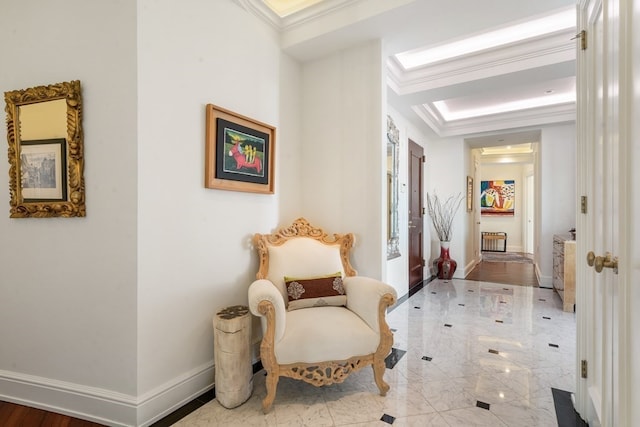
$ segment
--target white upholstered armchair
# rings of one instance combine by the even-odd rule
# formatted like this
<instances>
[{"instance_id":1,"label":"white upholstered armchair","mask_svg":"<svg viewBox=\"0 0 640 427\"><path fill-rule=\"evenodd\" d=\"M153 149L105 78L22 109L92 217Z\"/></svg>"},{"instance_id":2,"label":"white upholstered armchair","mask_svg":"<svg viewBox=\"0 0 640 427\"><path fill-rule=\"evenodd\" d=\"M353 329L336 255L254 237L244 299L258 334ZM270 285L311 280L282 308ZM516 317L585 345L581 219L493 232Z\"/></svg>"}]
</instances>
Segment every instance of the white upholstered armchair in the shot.
<instances>
[{"instance_id":1,"label":"white upholstered armchair","mask_svg":"<svg viewBox=\"0 0 640 427\"><path fill-rule=\"evenodd\" d=\"M349 261L349 252L354 243L354 234L334 234L330 236L321 229L313 227L303 218L299 218L290 226L268 235L256 234L252 240L258 252L260 264L257 279L249 288L249 304L251 312L262 319L263 338L261 345L261 361L267 373L266 383L267 394L262 403L264 413L269 411L275 398L279 377L284 376L305 381L317 386L343 382L349 374L367 365L372 365L375 381L382 396L390 389L383 379L385 367L384 360L391 350L393 336L385 320L386 309L396 302L396 292L392 287L375 279L357 276Z\"/></svg>"}]
</instances>

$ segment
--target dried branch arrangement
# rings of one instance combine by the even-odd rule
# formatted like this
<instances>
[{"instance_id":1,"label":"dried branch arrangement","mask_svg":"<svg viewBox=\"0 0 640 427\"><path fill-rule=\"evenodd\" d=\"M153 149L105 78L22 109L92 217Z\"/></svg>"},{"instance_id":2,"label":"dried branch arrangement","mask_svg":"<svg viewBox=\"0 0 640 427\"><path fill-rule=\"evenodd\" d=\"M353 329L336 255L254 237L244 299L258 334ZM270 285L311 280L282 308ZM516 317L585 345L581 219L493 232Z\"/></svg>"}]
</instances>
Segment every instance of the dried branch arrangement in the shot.
<instances>
[{"instance_id":1,"label":"dried branch arrangement","mask_svg":"<svg viewBox=\"0 0 640 427\"><path fill-rule=\"evenodd\" d=\"M452 223L461 203L464 198L461 192L456 196L451 196L444 200L440 199L437 194L430 195L428 192L427 197L427 204L428 212L440 241L449 242L452 234Z\"/></svg>"}]
</instances>

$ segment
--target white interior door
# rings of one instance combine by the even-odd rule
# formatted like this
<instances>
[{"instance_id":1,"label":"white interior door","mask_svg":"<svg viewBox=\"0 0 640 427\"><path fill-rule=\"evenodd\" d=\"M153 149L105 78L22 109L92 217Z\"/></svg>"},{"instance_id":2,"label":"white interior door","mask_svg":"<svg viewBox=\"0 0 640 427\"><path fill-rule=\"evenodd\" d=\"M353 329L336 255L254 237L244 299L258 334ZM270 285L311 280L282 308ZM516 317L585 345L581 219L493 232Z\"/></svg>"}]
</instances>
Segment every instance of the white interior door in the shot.
<instances>
[{"instance_id":1,"label":"white interior door","mask_svg":"<svg viewBox=\"0 0 640 427\"><path fill-rule=\"evenodd\" d=\"M620 361L619 354L624 345L619 339L621 308L618 289L618 272L613 263L620 251L619 220L620 209L619 186L620 163L619 148L621 131L620 96L621 72L619 21L619 0L585 0L580 2L580 28L587 31L587 49L579 51L578 150L578 184L580 193L586 196L586 211L578 215L578 232L577 281L579 298L577 302L578 350L578 375L584 377L577 381L576 409L591 426L620 426ZM586 379L581 371L582 359L587 362ZM587 253L593 254L588 262Z\"/></svg>"}]
</instances>

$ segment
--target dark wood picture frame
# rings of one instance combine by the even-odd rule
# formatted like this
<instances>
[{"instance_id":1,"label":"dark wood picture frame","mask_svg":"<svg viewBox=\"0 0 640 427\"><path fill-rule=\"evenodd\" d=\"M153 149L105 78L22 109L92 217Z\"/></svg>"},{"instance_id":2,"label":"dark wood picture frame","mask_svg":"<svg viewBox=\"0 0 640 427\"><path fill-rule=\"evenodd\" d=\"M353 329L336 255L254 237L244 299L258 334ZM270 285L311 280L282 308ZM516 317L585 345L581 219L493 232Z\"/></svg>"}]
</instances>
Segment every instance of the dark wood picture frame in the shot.
<instances>
[{"instance_id":1,"label":"dark wood picture frame","mask_svg":"<svg viewBox=\"0 0 640 427\"><path fill-rule=\"evenodd\" d=\"M272 126L217 106L212 104L207 104L206 109L205 175L205 188L269 194L274 194L275 158L275 143L276 129Z\"/></svg>"}]
</instances>

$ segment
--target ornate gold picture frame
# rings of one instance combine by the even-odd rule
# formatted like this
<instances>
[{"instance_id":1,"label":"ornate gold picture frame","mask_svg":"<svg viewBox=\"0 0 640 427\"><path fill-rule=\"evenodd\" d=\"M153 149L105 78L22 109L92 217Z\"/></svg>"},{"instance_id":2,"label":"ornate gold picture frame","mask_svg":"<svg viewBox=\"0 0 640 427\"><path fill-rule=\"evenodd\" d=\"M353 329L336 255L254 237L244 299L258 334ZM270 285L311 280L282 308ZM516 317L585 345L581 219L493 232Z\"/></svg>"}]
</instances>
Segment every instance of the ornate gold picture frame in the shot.
<instances>
[{"instance_id":1,"label":"ornate gold picture frame","mask_svg":"<svg viewBox=\"0 0 640 427\"><path fill-rule=\"evenodd\" d=\"M82 124L82 98L80 81L74 81L5 92L8 146L10 198L10 217L15 218L38 217L86 217L84 176L84 146Z\"/></svg>"}]
</instances>

